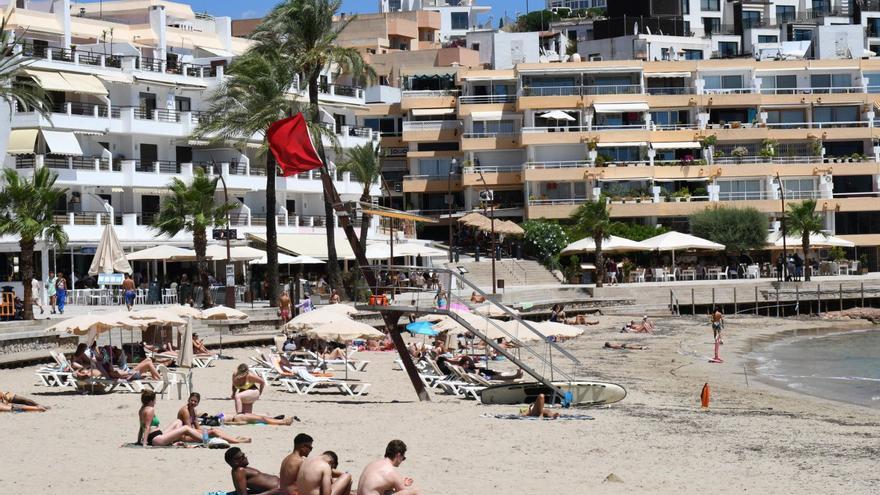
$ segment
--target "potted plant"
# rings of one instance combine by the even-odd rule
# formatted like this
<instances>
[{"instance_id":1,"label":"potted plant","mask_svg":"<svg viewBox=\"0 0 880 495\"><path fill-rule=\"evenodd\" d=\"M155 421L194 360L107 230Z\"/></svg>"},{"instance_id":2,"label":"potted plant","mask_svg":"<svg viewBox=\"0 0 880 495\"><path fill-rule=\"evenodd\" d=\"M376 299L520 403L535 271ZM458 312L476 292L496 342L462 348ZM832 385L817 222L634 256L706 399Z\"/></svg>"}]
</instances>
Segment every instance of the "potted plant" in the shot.
<instances>
[{"instance_id":1,"label":"potted plant","mask_svg":"<svg viewBox=\"0 0 880 495\"><path fill-rule=\"evenodd\" d=\"M605 156L603 155L598 155L595 160L595 166L600 167L604 166L605 164Z\"/></svg>"},{"instance_id":2,"label":"potted plant","mask_svg":"<svg viewBox=\"0 0 880 495\"><path fill-rule=\"evenodd\" d=\"M691 195L689 189L686 187L684 187L679 189L672 193L672 197L675 198L675 202L689 201Z\"/></svg>"},{"instance_id":3,"label":"potted plant","mask_svg":"<svg viewBox=\"0 0 880 495\"><path fill-rule=\"evenodd\" d=\"M597 147L598 139L599 138L593 137L586 142L586 144L588 151L596 151Z\"/></svg>"},{"instance_id":4,"label":"potted plant","mask_svg":"<svg viewBox=\"0 0 880 495\"><path fill-rule=\"evenodd\" d=\"M828 256L834 261L840 261L846 259L846 253L844 247L836 246L829 249Z\"/></svg>"},{"instance_id":5,"label":"potted plant","mask_svg":"<svg viewBox=\"0 0 880 495\"><path fill-rule=\"evenodd\" d=\"M864 275L869 273L868 262L868 256L865 254L863 254L859 256L859 260L860 272Z\"/></svg>"},{"instance_id":6,"label":"potted plant","mask_svg":"<svg viewBox=\"0 0 880 495\"><path fill-rule=\"evenodd\" d=\"M748 154L748 149L742 146L737 146L731 151L731 155L735 158L737 163L741 163L742 158Z\"/></svg>"},{"instance_id":7,"label":"potted plant","mask_svg":"<svg viewBox=\"0 0 880 495\"><path fill-rule=\"evenodd\" d=\"M719 150L714 150L713 153L713 158L721 158L725 156L725 154L723 151Z\"/></svg>"},{"instance_id":8,"label":"potted plant","mask_svg":"<svg viewBox=\"0 0 880 495\"><path fill-rule=\"evenodd\" d=\"M851 161L854 162L858 162L862 161L862 155L856 152L851 155Z\"/></svg>"},{"instance_id":9,"label":"potted plant","mask_svg":"<svg viewBox=\"0 0 880 495\"><path fill-rule=\"evenodd\" d=\"M693 193L693 196L697 197L704 198L708 196L708 192L706 188L702 187L698 188L696 188Z\"/></svg>"},{"instance_id":10,"label":"potted plant","mask_svg":"<svg viewBox=\"0 0 880 495\"><path fill-rule=\"evenodd\" d=\"M717 142L717 136L713 134L714 135L702 136L699 140L700 144L702 148L708 148L714 146Z\"/></svg>"},{"instance_id":11,"label":"potted plant","mask_svg":"<svg viewBox=\"0 0 880 495\"><path fill-rule=\"evenodd\" d=\"M812 156L817 156L817 157L822 155L822 141L815 136L811 135L808 137L809 141L809 145L810 151Z\"/></svg>"},{"instance_id":12,"label":"potted plant","mask_svg":"<svg viewBox=\"0 0 880 495\"><path fill-rule=\"evenodd\" d=\"M694 159L693 155L687 154L689 155L686 155L681 159L680 164L682 166L690 166L694 164Z\"/></svg>"}]
</instances>

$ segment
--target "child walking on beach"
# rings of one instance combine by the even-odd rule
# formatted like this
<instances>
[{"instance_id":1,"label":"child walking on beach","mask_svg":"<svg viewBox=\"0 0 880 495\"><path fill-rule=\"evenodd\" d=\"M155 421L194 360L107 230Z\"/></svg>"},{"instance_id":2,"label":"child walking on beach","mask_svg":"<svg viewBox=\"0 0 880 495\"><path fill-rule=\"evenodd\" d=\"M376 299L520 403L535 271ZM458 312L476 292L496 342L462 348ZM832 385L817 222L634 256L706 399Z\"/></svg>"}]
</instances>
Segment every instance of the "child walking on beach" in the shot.
<instances>
[{"instance_id":1,"label":"child walking on beach","mask_svg":"<svg viewBox=\"0 0 880 495\"><path fill-rule=\"evenodd\" d=\"M722 344L723 344L721 333L724 326L723 315L719 308L715 307L713 310L713 313L711 317L711 323L713 331L713 336L715 340Z\"/></svg>"}]
</instances>

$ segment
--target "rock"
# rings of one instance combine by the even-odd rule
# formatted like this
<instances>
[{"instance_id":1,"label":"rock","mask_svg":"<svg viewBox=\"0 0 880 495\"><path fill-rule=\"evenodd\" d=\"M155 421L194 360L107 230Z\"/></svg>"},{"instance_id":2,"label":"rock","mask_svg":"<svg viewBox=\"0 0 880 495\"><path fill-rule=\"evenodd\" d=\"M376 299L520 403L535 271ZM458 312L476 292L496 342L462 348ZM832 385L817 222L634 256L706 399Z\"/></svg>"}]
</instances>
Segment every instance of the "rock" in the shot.
<instances>
[{"instance_id":1,"label":"rock","mask_svg":"<svg viewBox=\"0 0 880 495\"><path fill-rule=\"evenodd\" d=\"M621 478L613 473L610 473L604 480L603 482L621 483L625 482Z\"/></svg>"}]
</instances>

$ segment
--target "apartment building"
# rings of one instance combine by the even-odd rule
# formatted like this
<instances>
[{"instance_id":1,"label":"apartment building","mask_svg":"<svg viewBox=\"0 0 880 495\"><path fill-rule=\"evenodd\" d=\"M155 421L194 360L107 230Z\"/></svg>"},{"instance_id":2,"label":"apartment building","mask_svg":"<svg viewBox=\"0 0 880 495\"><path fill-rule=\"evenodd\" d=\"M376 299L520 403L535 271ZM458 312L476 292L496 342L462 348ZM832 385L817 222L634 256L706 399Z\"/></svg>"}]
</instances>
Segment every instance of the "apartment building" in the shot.
<instances>
[{"instance_id":1,"label":"apartment building","mask_svg":"<svg viewBox=\"0 0 880 495\"><path fill-rule=\"evenodd\" d=\"M188 5L157 0L122 0L90 4L78 3L72 10L70 0L56 0L51 3L22 1L9 9L10 27L23 39L15 48L15 55L32 59L25 72L47 91L52 102L50 120L19 106L1 116L7 128L0 132L3 166L27 174L40 167L48 167L58 174L58 185L70 191L56 209L57 222L66 228L74 252L86 252L95 246L105 223L113 223L124 246L137 249L165 241L186 246L192 240L184 233L170 239L156 239L150 227L166 195L168 182L175 176L185 180L201 167L211 176L222 175L236 208L230 219L241 240L249 233L264 234L266 209L274 211L279 233L322 233L325 222L322 184L317 172L276 178L277 205L266 205L265 195L267 167L260 134L252 135L243 149L192 139L192 133L206 117L212 91L222 82L227 65L250 46L249 40L232 36L231 19L194 13ZM379 132L355 125L357 111L365 108L365 91L329 68L320 81L320 96L325 124L334 130L342 151L355 145L379 141ZM327 148L337 187L344 200L358 200L364 187L347 173L335 172L336 152L328 141ZM0 240L0 251L17 252L17 241L4 238ZM305 87L290 97L306 99ZM373 194L381 193L376 183Z\"/></svg>"},{"instance_id":2,"label":"apartment building","mask_svg":"<svg viewBox=\"0 0 880 495\"><path fill-rule=\"evenodd\" d=\"M440 74L411 74L435 81L431 89L413 89L403 93L397 117L403 120L397 154L404 155L409 170L402 183L407 208L439 216L447 212L446 196L452 193L455 209L480 207L479 191L492 188L498 215L526 219L566 219L582 202L607 196L614 219L687 230L688 215L714 205L752 206L767 214L774 229L780 229L780 184L787 200L816 198L827 229L875 255L880 244L880 139L876 115L880 103L880 60L762 61L735 59L725 60L653 62L621 61L520 64L511 70L458 69ZM390 109L380 106L374 113L383 114Z\"/></svg>"},{"instance_id":3,"label":"apartment building","mask_svg":"<svg viewBox=\"0 0 880 495\"><path fill-rule=\"evenodd\" d=\"M393 12L428 11L437 12L440 16L439 42L444 43L452 42L464 38L468 31L478 26L478 17L490 11L491 7L478 5L472 0L379 0L379 10L384 13Z\"/></svg>"}]
</instances>

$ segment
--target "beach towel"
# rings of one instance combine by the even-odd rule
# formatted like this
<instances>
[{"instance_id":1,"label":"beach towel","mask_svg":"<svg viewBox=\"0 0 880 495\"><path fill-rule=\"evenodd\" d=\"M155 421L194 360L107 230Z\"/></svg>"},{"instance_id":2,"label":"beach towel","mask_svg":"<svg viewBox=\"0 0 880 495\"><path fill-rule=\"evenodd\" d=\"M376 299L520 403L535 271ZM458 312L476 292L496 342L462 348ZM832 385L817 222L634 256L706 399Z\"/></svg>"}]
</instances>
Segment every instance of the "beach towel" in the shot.
<instances>
[{"instance_id":1,"label":"beach towel","mask_svg":"<svg viewBox=\"0 0 880 495\"><path fill-rule=\"evenodd\" d=\"M561 415L557 418L553 419L547 418L542 418L531 416L526 416L514 413L504 414L495 414L485 413L480 416L486 418L514 420L546 420L550 421L567 420L594 420L594 417L584 414L569 414Z\"/></svg>"},{"instance_id":2,"label":"beach towel","mask_svg":"<svg viewBox=\"0 0 880 495\"><path fill-rule=\"evenodd\" d=\"M174 444L167 446L149 446L149 448L154 449L188 448L186 449L195 448L205 448L207 445L200 443L184 443L178 442ZM125 443L120 446L123 448L132 448L143 449L144 447L139 443Z\"/></svg>"}]
</instances>

